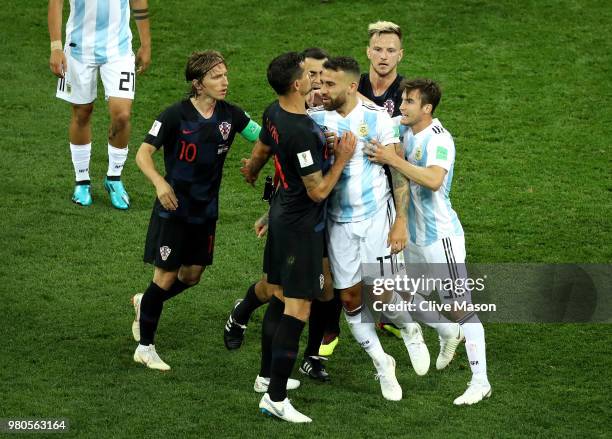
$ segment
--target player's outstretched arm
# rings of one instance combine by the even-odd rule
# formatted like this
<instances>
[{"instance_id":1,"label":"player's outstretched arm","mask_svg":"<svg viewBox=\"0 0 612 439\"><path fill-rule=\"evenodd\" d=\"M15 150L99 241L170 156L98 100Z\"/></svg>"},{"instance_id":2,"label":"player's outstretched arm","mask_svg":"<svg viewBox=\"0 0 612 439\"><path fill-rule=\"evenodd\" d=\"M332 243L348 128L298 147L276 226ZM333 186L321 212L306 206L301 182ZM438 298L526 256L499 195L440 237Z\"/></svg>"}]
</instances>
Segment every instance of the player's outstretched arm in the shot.
<instances>
[{"instance_id":1,"label":"player's outstretched arm","mask_svg":"<svg viewBox=\"0 0 612 439\"><path fill-rule=\"evenodd\" d=\"M327 173L323 176L321 170L302 177L302 180L306 188L308 196L314 201L319 203L327 198L338 181L343 169L354 153L357 141L355 136L351 131L346 131L339 141L336 137L334 148L335 161Z\"/></svg>"},{"instance_id":2,"label":"player's outstretched arm","mask_svg":"<svg viewBox=\"0 0 612 439\"><path fill-rule=\"evenodd\" d=\"M163 177L156 169L155 164L153 159L153 155L157 150L154 146L145 142L140 147L136 155L136 163L140 169L155 187L157 196L162 206L167 210L176 210L178 206L178 201L172 188Z\"/></svg>"},{"instance_id":3,"label":"player's outstretched arm","mask_svg":"<svg viewBox=\"0 0 612 439\"><path fill-rule=\"evenodd\" d=\"M443 182L447 172L444 168L435 165L427 167L421 167L412 164L396 154L395 149L390 146L383 146L378 142L373 140L364 150L372 162L389 165L398 171L408 179L433 191L439 190Z\"/></svg>"},{"instance_id":4,"label":"player's outstretched arm","mask_svg":"<svg viewBox=\"0 0 612 439\"><path fill-rule=\"evenodd\" d=\"M130 0L130 4L132 9L132 14L137 26L140 42L140 47L136 54L137 73L142 73L147 70L151 62L151 42L150 27L148 5L148 0Z\"/></svg>"},{"instance_id":5,"label":"player's outstretched arm","mask_svg":"<svg viewBox=\"0 0 612 439\"><path fill-rule=\"evenodd\" d=\"M253 185L257 179L260 171L267 162L272 154L271 148L263 143L259 140L257 140L252 150L250 159L243 158L241 161L243 165L240 170L245 179L246 182Z\"/></svg>"},{"instance_id":6,"label":"player's outstretched arm","mask_svg":"<svg viewBox=\"0 0 612 439\"><path fill-rule=\"evenodd\" d=\"M61 35L62 31L62 16L64 0L49 0L48 7L48 26L51 44L51 51L49 63L50 69L55 76L60 77L64 77L67 67L65 55L62 49L62 39Z\"/></svg>"}]
</instances>

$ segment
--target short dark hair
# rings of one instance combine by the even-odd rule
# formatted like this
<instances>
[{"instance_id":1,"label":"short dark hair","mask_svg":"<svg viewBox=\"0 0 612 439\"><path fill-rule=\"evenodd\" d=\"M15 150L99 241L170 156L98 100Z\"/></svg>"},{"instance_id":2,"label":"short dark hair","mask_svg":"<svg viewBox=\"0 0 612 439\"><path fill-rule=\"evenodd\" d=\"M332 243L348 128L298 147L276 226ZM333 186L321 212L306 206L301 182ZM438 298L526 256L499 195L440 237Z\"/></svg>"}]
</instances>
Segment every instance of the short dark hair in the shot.
<instances>
[{"instance_id":1,"label":"short dark hair","mask_svg":"<svg viewBox=\"0 0 612 439\"><path fill-rule=\"evenodd\" d=\"M193 52L188 59L185 71L185 78L188 83L195 79L199 81L214 67L220 64L226 64L226 61L220 52L212 50ZM194 97L198 94L195 88L191 83L191 89L189 93L189 97Z\"/></svg>"},{"instance_id":2,"label":"short dark hair","mask_svg":"<svg viewBox=\"0 0 612 439\"><path fill-rule=\"evenodd\" d=\"M323 67L330 70L336 71L341 71L352 74L358 77L360 76L360 70L358 62L354 58L342 56L331 58L324 62Z\"/></svg>"},{"instance_id":3,"label":"short dark hair","mask_svg":"<svg viewBox=\"0 0 612 439\"><path fill-rule=\"evenodd\" d=\"M271 86L279 96L284 95L290 90L291 84L302 76L303 72L303 67L302 62L305 60L301 53L293 52L289 52L278 56L271 61L267 70L267 77L268 81Z\"/></svg>"},{"instance_id":4,"label":"short dark hair","mask_svg":"<svg viewBox=\"0 0 612 439\"><path fill-rule=\"evenodd\" d=\"M321 60L329 58L329 56L327 52L323 49L318 47L312 47L306 49L302 51L302 56L305 58L310 58L314 59Z\"/></svg>"},{"instance_id":5,"label":"short dark hair","mask_svg":"<svg viewBox=\"0 0 612 439\"><path fill-rule=\"evenodd\" d=\"M440 87L435 81L430 79L419 78L409 80L405 79L401 82L400 87L401 93L406 92L407 94L413 90L419 90L421 99L421 105L432 104L432 116L440 101L442 93Z\"/></svg>"}]
</instances>

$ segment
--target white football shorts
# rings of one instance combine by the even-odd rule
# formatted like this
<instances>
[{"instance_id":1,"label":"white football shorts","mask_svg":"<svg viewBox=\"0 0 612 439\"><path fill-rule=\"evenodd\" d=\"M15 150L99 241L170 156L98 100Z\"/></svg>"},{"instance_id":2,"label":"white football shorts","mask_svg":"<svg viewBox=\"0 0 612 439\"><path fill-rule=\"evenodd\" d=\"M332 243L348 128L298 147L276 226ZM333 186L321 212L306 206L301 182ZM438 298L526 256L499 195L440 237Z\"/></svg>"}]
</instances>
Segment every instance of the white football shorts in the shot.
<instances>
[{"instance_id":1,"label":"white football shorts","mask_svg":"<svg viewBox=\"0 0 612 439\"><path fill-rule=\"evenodd\" d=\"M409 241L404 253L407 273L414 278L422 277L423 281L418 285L423 286L417 291L422 295L428 296L434 289L438 292L440 298L443 303L465 300L471 303L471 290L465 287L468 276L465 263L466 254L464 234L460 236L452 236L441 239L427 246L418 246ZM440 288L440 283L449 286L448 288Z\"/></svg>"},{"instance_id":2,"label":"white football shorts","mask_svg":"<svg viewBox=\"0 0 612 439\"><path fill-rule=\"evenodd\" d=\"M395 218L395 211L391 197L372 217L362 221L341 223L328 219L327 223L329 260L333 277L334 288L343 289L351 287L359 283L364 275L371 275L362 273L362 263L369 267L377 267L382 263L388 264L391 259L390 247L386 246L390 228ZM380 275L377 268L377 273L370 274L375 277Z\"/></svg>"},{"instance_id":3,"label":"white football shorts","mask_svg":"<svg viewBox=\"0 0 612 439\"><path fill-rule=\"evenodd\" d=\"M133 99L135 92L135 55L118 58L105 64L88 63L84 64L71 57L70 50L66 50L67 70L64 78L59 78L56 96L73 104L87 104L93 102L97 96L97 74L99 69L105 92L105 98L114 97Z\"/></svg>"}]
</instances>

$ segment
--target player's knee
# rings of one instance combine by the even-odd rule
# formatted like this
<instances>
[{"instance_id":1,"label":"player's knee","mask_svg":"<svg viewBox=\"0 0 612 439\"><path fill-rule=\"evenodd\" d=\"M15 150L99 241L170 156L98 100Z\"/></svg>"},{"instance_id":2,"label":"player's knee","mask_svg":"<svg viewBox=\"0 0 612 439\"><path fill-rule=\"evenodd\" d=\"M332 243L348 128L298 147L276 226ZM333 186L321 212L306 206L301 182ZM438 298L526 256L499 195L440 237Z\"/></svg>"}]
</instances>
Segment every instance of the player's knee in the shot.
<instances>
[{"instance_id":1,"label":"player's knee","mask_svg":"<svg viewBox=\"0 0 612 439\"><path fill-rule=\"evenodd\" d=\"M182 282L187 285L192 286L196 285L200 282L201 276L202 275L189 275L182 279L181 280Z\"/></svg>"},{"instance_id":2,"label":"player's knee","mask_svg":"<svg viewBox=\"0 0 612 439\"><path fill-rule=\"evenodd\" d=\"M256 283L255 288L255 293L257 297L260 301L265 302L269 301L274 294L274 290L267 282L265 278L263 278L258 282Z\"/></svg>"},{"instance_id":3,"label":"player's knee","mask_svg":"<svg viewBox=\"0 0 612 439\"><path fill-rule=\"evenodd\" d=\"M304 322L308 321L310 314L311 306L311 302L307 300L292 300L286 299L285 303L285 307L284 314L291 316L295 318Z\"/></svg>"},{"instance_id":4,"label":"player's knee","mask_svg":"<svg viewBox=\"0 0 612 439\"><path fill-rule=\"evenodd\" d=\"M343 305L344 309L350 312L355 310L361 306L361 289L359 285L355 286L341 290L339 292L340 299Z\"/></svg>"},{"instance_id":5,"label":"player's knee","mask_svg":"<svg viewBox=\"0 0 612 439\"><path fill-rule=\"evenodd\" d=\"M356 301L352 300L341 300L344 309L348 312L352 312L358 309L360 305L361 304Z\"/></svg>"},{"instance_id":6,"label":"player's knee","mask_svg":"<svg viewBox=\"0 0 612 439\"><path fill-rule=\"evenodd\" d=\"M203 268L191 268L187 269L181 269L179 276L180 281L187 285L192 286L197 285L200 281L203 272Z\"/></svg>"},{"instance_id":7,"label":"player's knee","mask_svg":"<svg viewBox=\"0 0 612 439\"><path fill-rule=\"evenodd\" d=\"M129 126L130 120L131 115L129 110L118 110L113 113L111 117L112 132L119 132L125 130Z\"/></svg>"},{"instance_id":8,"label":"player's knee","mask_svg":"<svg viewBox=\"0 0 612 439\"><path fill-rule=\"evenodd\" d=\"M154 275L153 282L163 290L169 290L176 280L177 278L177 272L156 272Z\"/></svg>"},{"instance_id":9,"label":"player's knee","mask_svg":"<svg viewBox=\"0 0 612 439\"><path fill-rule=\"evenodd\" d=\"M342 294L341 292L340 299L345 310L349 312L351 312L357 309L361 306L361 300L358 298L352 295L348 294Z\"/></svg>"},{"instance_id":10,"label":"player's knee","mask_svg":"<svg viewBox=\"0 0 612 439\"><path fill-rule=\"evenodd\" d=\"M85 126L90 123L91 117L93 110L93 104L88 104L78 105L76 104L72 106L72 116L73 120L77 125L81 126Z\"/></svg>"},{"instance_id":11,"label":"player's knee","mask_svg":"<svg viewBox=\"0 0 612 439\"><path fill-rule=\"evenodd\" d=\"M310 314L310 306L306 307L305 307L297 309L292 309L288 310L288 309L285 310L285 314L289 315L303 322L307 322L309 320Z\"/></svg>"}]
</instances>

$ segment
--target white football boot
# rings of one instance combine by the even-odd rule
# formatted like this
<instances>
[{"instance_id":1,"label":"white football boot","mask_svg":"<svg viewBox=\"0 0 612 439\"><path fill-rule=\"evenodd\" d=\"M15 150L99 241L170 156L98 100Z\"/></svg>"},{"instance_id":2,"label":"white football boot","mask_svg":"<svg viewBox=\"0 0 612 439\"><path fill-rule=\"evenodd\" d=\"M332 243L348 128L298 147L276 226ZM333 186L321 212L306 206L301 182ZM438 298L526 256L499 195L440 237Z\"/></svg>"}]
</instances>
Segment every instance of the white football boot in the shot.
<instances>
[{"instance_id":1,"label":"white football boot","mask_svg":"<svg viewBox=\"0 0 612 439\"><path fill-rule=\"evenodd\" d=\"M132 297L131 302L134 308L135 316L134 320L132 324L132 332L134 340L138 342L140 341L140 327L139 323L140 315L140 306L143 295L142 293L138 293Z\"/></svg>"},{"instance_id":2,"label":"white football boot","mask_svg":"<svg viewBox=\"0 0 612 439\"><path fill-rule=\"evenodd\" d=\"M292 405L289 399L286 398L282 401L276 402L272 401L267 393L265 393L260 401L259 406L261 412L270 416L275 416L283 420L294 423L307 423L312 422L312 419L296 410Z\"/></svg>"},{"instance_id":3,"label":"white football boot","mask_svg":"<svg viewBox=\"0 0 612 439\"><path fill-rule=\"evenodd\" d=\"M270 378L262 377L258 375L254 383L254 388L255 392L260 393L267 393L270 381ZM300 385L300 381L295 379L289 378L287 382L286 390L292 390L297 389Z\"/></svg>"},{"instance_id":4,"label":"white football boot","mask_svg":"<svg viewBox=\"0 0 612 439\"><path fill-rule=\"evenodd\" d=\"M473 380L468 383L468 387L466 391L460 396L454 400L453 405L472 405L477 403L481 401L486 398L490 397L492 393L491 385L487 382L484 383Z\"/></svg>"},{"instance_id":5,"label":"white football boot","mask_svg":"<svg viewBox=\"0 0 612 439\"><path fill-rule=\"evenodd\" d=\"M457 323L452 325L458 325L457 334L458 335L448 338L439 337L440 343L440 351L436 361L436 369L441 370L447 367L454 357L455 352L460 343L465 340L462 327Z\"/></svg>"},{"instance_id":6,"label":"white football boot","mask_svg":"<svg viewBox=\"0 0 612 439\"><path fill-rule=\"evenodd\" d=\"M387 358L387 365L381 368L378 372L375 377L380 383L381 390L384 398L391 401L398 401L402 399L402 389L396 377L395 371L396 363L393 357L387 354L385 354Z\"/></svg>"},{"instance_id":7,"label":"white football boot","mask_svg":"<svg viewBox=\"0 0 612 439\"><path fill-rule=\"evenodd\" d=\"M418 323L408 323L405 328L400 330L403 340L408 352L413 368L418 376L422 376L427 373L430 365L430 357L428 349L424 341L421 328Z\"/></svg>"},{"instance_id":8,"label":"white football boot","mask_svg":"<svg viewBox=\"0 0 612 439\"><path fill-rule=\"evenodd\" d=\"M154 345L144 346L139 344L135 352L133 357L135 362L143 364L149 368L163 371L167 371L171 369L169 365L164 362L159 356L156 351Z\"/></svg>"}]
</instances>

